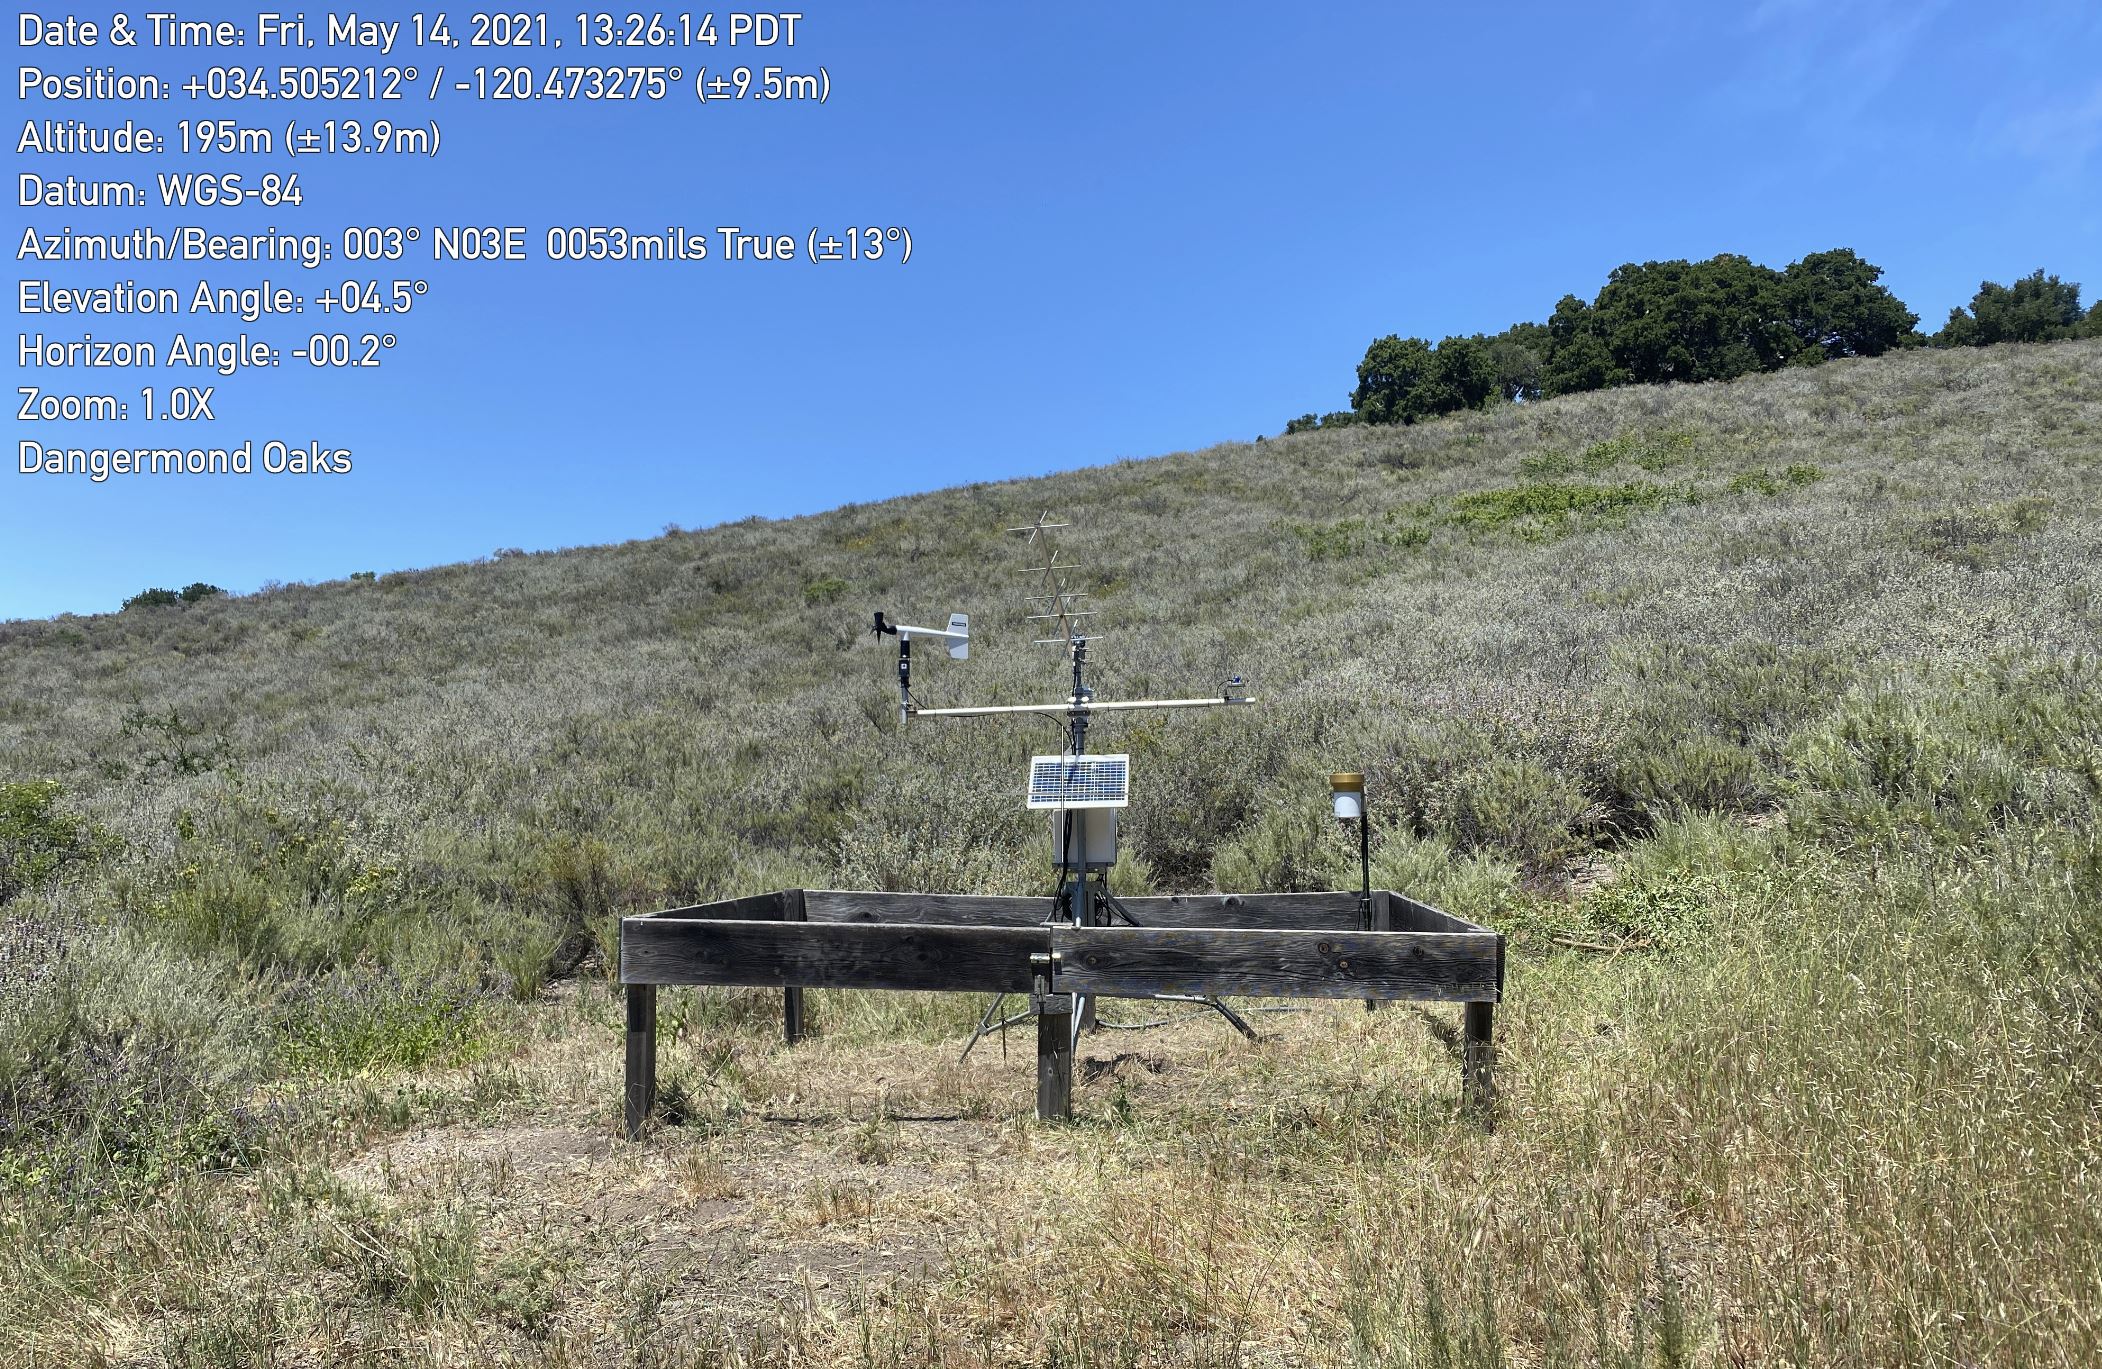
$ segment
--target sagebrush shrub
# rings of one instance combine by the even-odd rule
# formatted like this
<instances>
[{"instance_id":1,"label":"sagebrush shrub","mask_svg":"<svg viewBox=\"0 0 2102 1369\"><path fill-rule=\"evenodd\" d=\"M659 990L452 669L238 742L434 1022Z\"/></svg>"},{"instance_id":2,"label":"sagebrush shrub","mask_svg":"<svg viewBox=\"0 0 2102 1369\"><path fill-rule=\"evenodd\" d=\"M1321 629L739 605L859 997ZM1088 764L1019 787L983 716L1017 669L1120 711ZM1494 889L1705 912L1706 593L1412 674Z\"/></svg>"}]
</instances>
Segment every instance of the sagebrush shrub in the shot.
<instances>
[{"instance_id":1,"label":"sagebrush shrub","mask_svg":"<svg viewBox=\"0 0 2102 1369\"><path fill-rule=\"evenodd\" d=\"M1431 795L1425 816L1433 829L1462 851L1494 850L1534 872L1546 872L1593 839L1603 816L1590 795L1577 783L1530 760L1496 757L1448 778Z\"/></svg>"},{"instance_id":2,"label":"sagebrush shrub","mask_svg":"<svg viewBox=\"0 0 2102 1369\"><path fill-rule=\"evenodd\" d=\"M44 780L19 783L0 783L0 906L25 891L115 852L115 839L88 820L61 810L63 787L56 781Z\"/></svg>"},{"instance_id":3,"label":"sagebrush shrub","mask_svg":"<svg viewBox=\"0 0 2102 1369\"><path fill-rule=\"evenodd\" d=\"M181 956L138 934L54 923L46 912L9 914L0 931L0 1187L91 1204L150 1190L180 1173L244 1162L265 1147L284 1119L278 1106L256 1102L254 1089L267 1075L267 1037L252 996L223 964Z\"/></svg>"}]
</instances>

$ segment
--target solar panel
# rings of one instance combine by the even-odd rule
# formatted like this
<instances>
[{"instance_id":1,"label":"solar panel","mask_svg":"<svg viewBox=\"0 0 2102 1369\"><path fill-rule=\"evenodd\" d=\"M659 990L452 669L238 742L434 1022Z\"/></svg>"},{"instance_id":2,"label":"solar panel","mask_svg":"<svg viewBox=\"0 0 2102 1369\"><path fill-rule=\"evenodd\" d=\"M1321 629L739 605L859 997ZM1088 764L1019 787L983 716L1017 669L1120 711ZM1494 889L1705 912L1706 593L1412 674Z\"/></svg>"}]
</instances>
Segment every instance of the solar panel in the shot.
<instances>
[{"instance_id":1,"label":"solar panel","mask_svg":"<svg viewBox=\"0 0 2102 1369\"><path fill-rule=\"evenodd\" d=\"M1128 804L1128 754L1036 757L1032 758L1027 805L1030 809L1076 808L1121 808Z\"/></svg>"}]
</instances>

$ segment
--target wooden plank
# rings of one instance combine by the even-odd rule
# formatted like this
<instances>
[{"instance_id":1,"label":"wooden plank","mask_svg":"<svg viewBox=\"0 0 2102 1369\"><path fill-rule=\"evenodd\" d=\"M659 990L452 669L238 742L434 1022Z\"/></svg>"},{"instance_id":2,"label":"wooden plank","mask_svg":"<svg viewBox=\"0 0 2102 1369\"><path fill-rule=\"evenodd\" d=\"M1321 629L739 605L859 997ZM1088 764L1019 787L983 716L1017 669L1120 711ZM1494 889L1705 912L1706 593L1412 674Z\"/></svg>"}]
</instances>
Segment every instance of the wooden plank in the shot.
<instances>
[{"instance_id":1,"label":"wooden plank","mask_svg":"<svg viewBox=\"0 0 2102 1369\"><path fill-rule=\"evenodd\" d=\"M648 916L661 919L784 920L791 901L800 893L808 921L829 923L848 922L917 923L929 925L1038 926L1050 916L1052 896L999 896L812 889L780 891L657 912ZM1359 927L1356 892L1333 891L1289 894L1194 894L1120 898L1141 925L1160 927L1236 927L1283 930L1353 930ZM1387 900L1395 930L1463 932L1487 930L1402 894L1376 889L1374 901Z\"/></svg>"},{"instance_id":2,"label":"wooden plank","mask_svg":"<svg viewBox=\"0 0 2102 1369\"><path fill-rule=\"evenodd\" d=\"M805 917L813 923L911 923L924 925L1033 927L1044 924L1053 910L1053 897L963 895L814 889L804 891Z\"/></svg>"},{"instance_id":3,"label":"wooden plank","mask_svg":"<svg viewBox=\"0 0 2102 1369\"><path fill-rule=\"evenodd\" d=\"M784 920L790 899L802 891L789 890L761 894L656 912L645 916L656 919L701 919L755 921Z\"/></svg>"},{"instance_id":4,"label":"wooden plank","mask_svg":"<svg viewBox=\"0 0 2102 1369\"><path fill-rule=\"evenodd\" d=\"M1445 912L1433 906L1398 893L1389 893L1391 921L1394 929L1427 932L1483 932L1489 930L1476 924Z\"/></svg>"},{"instance_id":5,"label":"wooden plank","mask_svg":"<svg viewBox=\"0 0 2102 1369\"><path fill-rule=\"evenodd\" d=\"M1119 898L1140 926L1170 928L1241 928L1279 930L1360 930L1357 893L1317 892L1293 894L1200 894Z\"/></svg>"},{"instance_id":6,"label":"wooden plank","mask_svg":"<svg viewBox=\"0 0 2102 1369\"><path fill-rule=\"evenodd\" d=\"M628 987L626 995L625 1070L623 1115L625 1134L631 1140L641 1139L654 1108L655 1096L655 1065L656 985L635 984Z\"/></svg>"},{"instance_id":7,"label":"wooden plank","mask_svg":"<svg viewBox=\"0 0 2102 1369\"><path fill-rule=\"evenodd\" d=\"M621 971L625 983L1002 992L1029 992L1029 955L1049 950L1048 932L1032 928L749 922L631 918L623 921Z\"/></svg>"},{"instance_id":8,"label":"wooden plank","mask_svg":"<svg viewBox=\"0 0 2102 1369\"><path fill-rule=\"evenodd\" d=\"M1340 932L1210 929L1060 928L1052 929L1053 946L1060 956L1059 988L1071 991L1136 996L1164 994L1406 999L1437 1001L1490 1001L1498 997L1499 947L1495 934Z\"/></svg>"}]
</instances>

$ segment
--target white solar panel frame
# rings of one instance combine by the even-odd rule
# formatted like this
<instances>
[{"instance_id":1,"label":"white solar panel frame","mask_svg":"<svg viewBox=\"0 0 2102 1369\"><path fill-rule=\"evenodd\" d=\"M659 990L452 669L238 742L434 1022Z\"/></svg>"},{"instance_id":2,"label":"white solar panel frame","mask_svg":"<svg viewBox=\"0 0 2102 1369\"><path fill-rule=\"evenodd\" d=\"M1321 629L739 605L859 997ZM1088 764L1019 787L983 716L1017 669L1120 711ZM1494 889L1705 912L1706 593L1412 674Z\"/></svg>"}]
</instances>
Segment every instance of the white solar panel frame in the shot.
<instances>
[{"instance_id":1,"label":"white solar panel frame","mask_svg":"<svg viewBox=\"0 0 2102 1369\"><path fill-rule=\"evenodd\" d=\"M1028 809L1122 808L1128 805L1129 779L1129 754L1092 754L1075 757L1062 755L1032 757L1027 798Z\"/></svg>"}]
</instances>

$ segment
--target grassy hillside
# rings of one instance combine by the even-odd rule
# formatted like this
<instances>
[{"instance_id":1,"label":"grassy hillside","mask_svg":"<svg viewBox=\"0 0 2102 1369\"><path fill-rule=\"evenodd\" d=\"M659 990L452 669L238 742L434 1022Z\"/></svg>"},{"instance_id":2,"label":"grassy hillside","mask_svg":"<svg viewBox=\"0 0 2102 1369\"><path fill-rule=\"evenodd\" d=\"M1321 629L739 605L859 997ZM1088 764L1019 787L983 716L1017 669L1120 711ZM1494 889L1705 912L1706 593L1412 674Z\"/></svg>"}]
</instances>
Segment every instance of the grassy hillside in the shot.
<instances>
[{"instance_id":1,"label":"grassy hillside","mask_svg":"<svg viewBox=\"0 0 2102 1369\"><path fill-rule=\"evenodd\" d=\"M2102 342L1899 354L1708 386L1609 391L1402 428L1328 431L638 542L0 629L0 1358L62 1364L341 1362L1061 1364L2090 1364L2102 1345L2102 661ZM1040 824L1018 802L1022 759L1056 738L1042 722L897 723L889 657L866 616L973 613L974 659L915 672L924 704L1046 698L1058 658L1025 642L1021 548L999 531L1048 507L1070 517L1098 592L1102 694L1206 692L1243 673L1263 709L1104 724L1101 744L1135 754L1124 888L1310 888L1348 885L1355 856L1326 814L1325 772L1366 770L1376 807L1375 877L1512 934L1500 1128L1485 1138L1459 1114L1450 1024L1415 1012L1276 1014L1257 1049L1197 1021L1092 1040L1071 1128L1026 1125L1028 1067L991 1049L952 1063L981 1001L820 995L817 1044L780 1050L764 995L668 994L666 1090L681 1124L640 1147L614 1146L617 1036L607 957L619 913L791 885L1032 893L1048 887Z\"/></svg>"}]
</instances>

